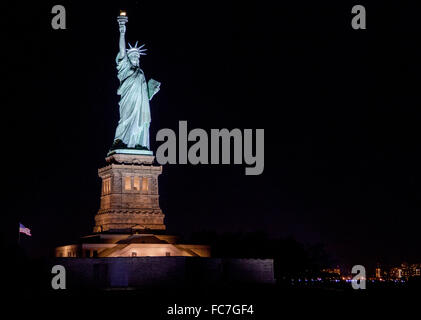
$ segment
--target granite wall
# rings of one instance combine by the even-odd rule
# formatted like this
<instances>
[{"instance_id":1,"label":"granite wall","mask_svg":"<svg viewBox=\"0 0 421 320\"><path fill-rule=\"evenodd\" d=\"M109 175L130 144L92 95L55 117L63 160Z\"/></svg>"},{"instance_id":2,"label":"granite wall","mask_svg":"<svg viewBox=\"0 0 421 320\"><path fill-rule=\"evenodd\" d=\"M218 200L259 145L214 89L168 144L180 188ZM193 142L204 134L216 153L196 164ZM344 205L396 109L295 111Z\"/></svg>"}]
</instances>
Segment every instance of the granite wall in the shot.
<instances>
[{"instance_id":1,"label":"granite wall","mask_svg":"<svg viewBox=\"0 0 421 320\"><path fill-rule=\"evenodd\" d=\"M265 284L274 282L273 259L235 259L183 257L123 257L121 258L55 258L50 261L50 266L58 264L64 266L66 270L66 284L68 289L83 287L101 288L124 287L157 286L162 285L217 284L244 283Z\"/></svg>"}]
</instances>

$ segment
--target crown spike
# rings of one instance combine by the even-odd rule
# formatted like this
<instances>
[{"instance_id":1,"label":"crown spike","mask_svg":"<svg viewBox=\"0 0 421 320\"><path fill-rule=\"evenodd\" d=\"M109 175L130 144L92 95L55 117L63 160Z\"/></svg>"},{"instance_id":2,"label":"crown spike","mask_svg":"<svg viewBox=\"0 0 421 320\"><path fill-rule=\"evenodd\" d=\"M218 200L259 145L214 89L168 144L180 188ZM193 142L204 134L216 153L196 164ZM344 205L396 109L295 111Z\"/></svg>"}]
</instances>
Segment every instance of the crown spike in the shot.
<instances>
[{"instance_id":1,"label":"crown spike","mask_svg":"<svg viewBox=\"0 0 421 320\"><path fill-rule=\"evenodd\" d=\"M131 53L136 53L140 55L146 55L145 51L147 51L147 49L146 48L142 48L146 45L144 44L140 45L142 46L137 47L138 43L138 41L137 40L134 46L132 46L129 42L128 44L130 48L131 49L126 49L128 54Z\"/></svg>"}]
</instances>

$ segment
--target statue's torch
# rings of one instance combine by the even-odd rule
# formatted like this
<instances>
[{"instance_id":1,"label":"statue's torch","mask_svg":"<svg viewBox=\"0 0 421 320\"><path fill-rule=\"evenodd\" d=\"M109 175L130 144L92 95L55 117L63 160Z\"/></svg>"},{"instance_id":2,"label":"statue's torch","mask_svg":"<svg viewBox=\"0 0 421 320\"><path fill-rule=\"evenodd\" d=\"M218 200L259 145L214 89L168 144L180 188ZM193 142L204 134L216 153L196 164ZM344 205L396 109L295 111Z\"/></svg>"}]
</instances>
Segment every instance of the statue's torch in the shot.
<instances>
[{"instance_id":1,"label":"statue's torch","mask_svg":"<svg viewBox=\"0 0 421 320\"><path fill-rule=\"evenodd\" d=\"M126 11L120 10L120 14L117 18L117 19L119 23L123 23L123 24L127 23L128 19Z\"/></svg>"}]
</instances>

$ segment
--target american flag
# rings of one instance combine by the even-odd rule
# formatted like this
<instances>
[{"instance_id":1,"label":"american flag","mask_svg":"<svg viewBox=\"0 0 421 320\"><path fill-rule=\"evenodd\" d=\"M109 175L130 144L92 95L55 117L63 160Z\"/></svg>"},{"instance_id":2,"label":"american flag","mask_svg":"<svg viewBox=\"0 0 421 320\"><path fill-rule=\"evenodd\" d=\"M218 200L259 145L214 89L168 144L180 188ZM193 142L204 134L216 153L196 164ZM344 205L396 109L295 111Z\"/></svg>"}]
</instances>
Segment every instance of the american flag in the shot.
<instances>
[{"instance_id":1,"label":"american flag","mask_svg":"<svg viewBox=\"0 0 421 320\"><path fill-rule=\"evenodd\" d=\"M31 236L31 230L20 223L19 230L20 233L23 233L29 236Z\"/></svg>"}]
</instances>

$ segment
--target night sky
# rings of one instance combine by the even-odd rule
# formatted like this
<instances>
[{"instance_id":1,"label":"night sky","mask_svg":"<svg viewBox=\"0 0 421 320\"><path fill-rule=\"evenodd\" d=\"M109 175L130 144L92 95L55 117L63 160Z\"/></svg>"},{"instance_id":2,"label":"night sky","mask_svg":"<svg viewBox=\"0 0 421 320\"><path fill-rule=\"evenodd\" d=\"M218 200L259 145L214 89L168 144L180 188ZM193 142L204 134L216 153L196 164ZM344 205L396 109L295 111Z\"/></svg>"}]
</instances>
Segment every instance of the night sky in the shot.
<instances>
[{"instance_id":1,"label":"night sky","mask_svg":"<svg viewBox=\"0 0 421 320\"><path fill-rule=\"evenodd\" d=\"M112 142L119 117L115 60L118 50L118 26L116 19L120 9L126 9L129 17L126 40L146 44L149 53L139 62L147 77L161 81L161 90L152 100L151 146L156 150L155 134L161 127L177 130L179 120L187 120L189 129L265 128L265 170L261 176L244 176L244 165L165 165L159 181L162 207L168 232L186 235L196 231L241 232L262 231L273 237L292 236L306 244L324 243L332 257L345 264L419 262L421 249L419 233L421 203L420 134L421 33L420 8L401 3L334 1L219 2L175 1L126 1L104 2L68 1L39 3L13 1L1 10L2 70L1 124L2 142L2 242L16 241L18 220L31 229L34 236L21 244L36 254L46 254L48 248L73 241L91 232L99 205L100 183L96 169L105 165L105 156ZM367 5L367 31L351 29L351 7L356 4ZM67 30L51 29L51 8L56 4L63 4L67 11Z\"/></svg>"}]
</instances>

